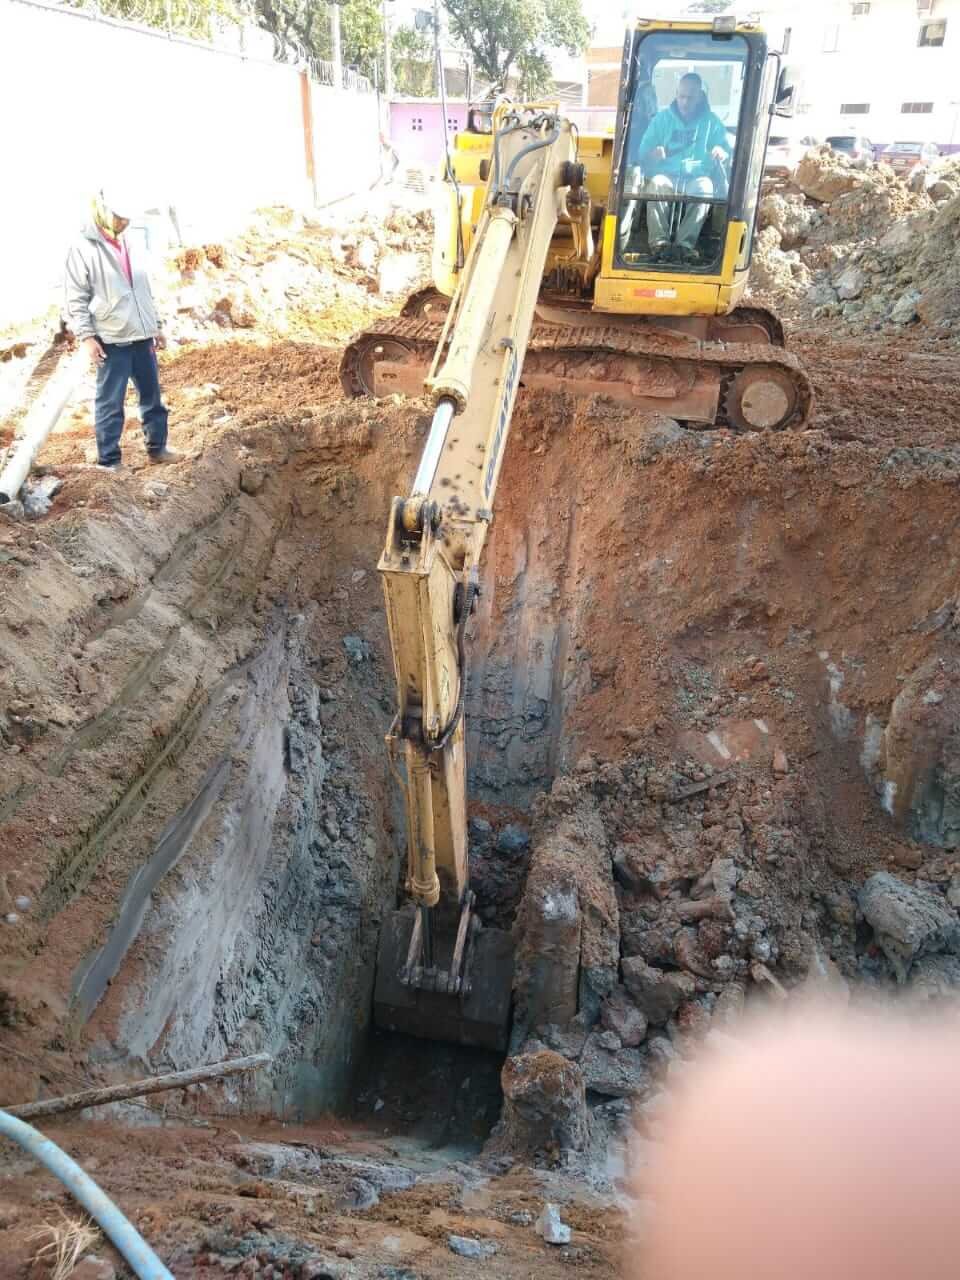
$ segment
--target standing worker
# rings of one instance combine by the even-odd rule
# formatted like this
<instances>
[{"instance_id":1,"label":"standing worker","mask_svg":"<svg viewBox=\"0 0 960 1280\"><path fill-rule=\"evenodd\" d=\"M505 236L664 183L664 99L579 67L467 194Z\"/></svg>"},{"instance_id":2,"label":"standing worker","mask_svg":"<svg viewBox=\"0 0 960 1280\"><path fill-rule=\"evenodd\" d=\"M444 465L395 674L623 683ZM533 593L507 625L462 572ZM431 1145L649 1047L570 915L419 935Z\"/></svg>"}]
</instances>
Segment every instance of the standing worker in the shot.
<instances>
[{"instance_id":1,"label":"standing worker","mask_svg":"<svg viewBox=\"0 0 960 1280\"><path fill-rule=\"evenodd\" d=\"M95 428L99 468L113 472L120 470L125 393L131 377L137 389L149 463L159 464L179 461L182 456L167 447L168 412L161 398L156 351L164 346L147 275L136 254L132 255L124 234L132 208L101 190L93 200L93 219L70 249L65 268L65 322L84 346L96 371ZM118 212L117 205L128 210L125 215Z\"/></svg>"}]
</instances>

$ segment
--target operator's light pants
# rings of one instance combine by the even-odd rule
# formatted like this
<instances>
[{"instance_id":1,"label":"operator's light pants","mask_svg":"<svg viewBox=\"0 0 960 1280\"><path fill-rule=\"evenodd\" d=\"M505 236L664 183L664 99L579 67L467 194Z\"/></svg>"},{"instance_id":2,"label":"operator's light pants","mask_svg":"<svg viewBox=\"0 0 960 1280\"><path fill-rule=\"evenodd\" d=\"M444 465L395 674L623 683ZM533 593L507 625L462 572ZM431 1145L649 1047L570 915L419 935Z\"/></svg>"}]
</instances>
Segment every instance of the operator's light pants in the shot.
<instances>
[{"instance_id":1,"label":"operator's light pants","mask_svg":"<svg viewBox=\"0 0 960 1280\"><path fill-rule=\"evenodd\" d=\"M665 175L654 175L647 183L645 190L647 194L667 196L677 194L705 197L713 197L715 184L707 177L680 179L682 190L678 192L674 180ZM678 246L688 249L694 249L703 225L711 208L709 204L692 202L681 205L682 213L676 241ZM649 242L652 249L671 242L670 228L676 202L647 202Z\"/></svg>"}]
</instances>

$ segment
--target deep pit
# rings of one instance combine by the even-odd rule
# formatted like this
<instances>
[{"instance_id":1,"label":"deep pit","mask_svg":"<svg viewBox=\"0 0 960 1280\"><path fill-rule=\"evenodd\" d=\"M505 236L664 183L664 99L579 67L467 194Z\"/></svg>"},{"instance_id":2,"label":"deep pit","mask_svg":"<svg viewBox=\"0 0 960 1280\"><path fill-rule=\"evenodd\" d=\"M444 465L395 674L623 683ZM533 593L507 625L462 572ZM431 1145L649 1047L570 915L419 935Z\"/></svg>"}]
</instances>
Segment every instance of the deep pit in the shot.
<instances>
[{"instance_id":1,"label":"deep pit","mask_svg":"<svg viewBox=\"0 0 960 1280\"><path fill-rule=\"evenodd\" d=\"M150 1174L123 1184L187 1265L254 1239L356 1230L348 1275L379 1275L395 1231L445 1243L449 1230L528 1231L547 1193L515 1169L567 1170L608 1199L564 1207L582 1254L549 1264L531 1252L509 1265L614 1274L616 1139L657 1095L673 1061L742 1008L817 979L941 998L960 977L949 913L960 899L955 853L960 817L956 635L960 424L942 354L876 345L871 384L859 391L864 350L806 333L797 338L820 397L813 430L783 437L690 431L598 399L584 405L545 391L520 396L485 558L485 590L471 631L468 705L472 873L484 921L517 930L519 954L513 1053L579 1075L593 1127L519 1154L500 1118L500 1059L372 1033L370 1007L379 922L396 903L405 824L383 741L395 708L377 564L391 499L410 479L430 421L427 401L344 402L336 374L339 353L310 343L224 341L181 351L164 366L177 443L192 460L157 479L141 469L107 480L78 465L90 426L81 412L50 440L48 463L69 478L49 517L0 530L0 685L2 902L0 1101L11 1103L265 1049L272 1069L114 1116L127 1130L78 1121L64 1133L87 1156L132 1144ZM887 895L903 894L931 927L909 956L890 933ZM168 1192L164 1118L214 1127L183 1139L184 1163ZM378 1148L345 1172L336 1142L353 1127ZM465 1170L485 1145L503 1182L478 1190ZM338 1191L306 1211L289 1186L327 1186L335 1165ZM271 1203L258 1222L235 1203L257 1186ZM35 1207L27 1194L11 1220L25 1239ZM415 1274L458 1274L442 1250ZM310 1149L295 1168L289 1141Z\"/></svg>"},{"instance_id":2,"label":"deep pit","mask_svg":"<svg viewBox=\"0 0 960 1280\"><path fill-rule=\"evenodd\" d=\"M11 994L19 1015L103 1061L171 1065L266 1047L279 1066L247 1102L302 1121L351 1104L351 1076L362 1055L378 922L394 903L403 823L382 743L393 701L376 563L392 491L412 468L429 419L426 404L335 403L328 357L291 345L266 354L220 349L216 404L192 411L204 451L198 470L163 503L140 506L122 494L110 521L96 513L103 482L36 542L37 571L6 601L13 697L28 668L36 681L14 732L3 807L5 833L21 859L7 890L37 903L6 936L17 943ZM487 922L511 923L529 859L530 804L590 751L601 761L648 756L664 769L691 759L718 771L729 761L764 767L782 750L817 814L795 819L807 831L804 863L862 873L889 856L911 866L914 848L883 820L883 803L894 808L909 835L951 845L954 813L943 801L945 760L905 754L899 723L922 711L929 736L951 719L949 698L922 699L944 680L944 603L950 599L958 550L952 479L921 456L878 457L820 434L750 439L637 422L621 407L536 394L520 403L486 564L487 586L472 638L469 705L474 864ZM168 373L173 390L195 386L210 354L182 356ZM59 1008L43 999L54 974L62 983ZM936 548L922 577L913 569ZM205 425L227 413L229 428Z\"/></svg>"}]
</instances>

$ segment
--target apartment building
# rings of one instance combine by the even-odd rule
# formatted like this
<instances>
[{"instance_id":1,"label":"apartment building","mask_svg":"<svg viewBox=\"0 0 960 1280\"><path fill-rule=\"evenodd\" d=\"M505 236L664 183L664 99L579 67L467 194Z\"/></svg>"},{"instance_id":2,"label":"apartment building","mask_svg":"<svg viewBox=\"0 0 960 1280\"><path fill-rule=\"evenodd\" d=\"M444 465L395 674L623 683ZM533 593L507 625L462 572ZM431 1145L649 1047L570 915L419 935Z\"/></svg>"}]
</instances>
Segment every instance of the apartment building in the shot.
<instances>
[{"instance_id":1,"label":"apartment building","mask_svg":"<svg viewBox=\"0 0 960 1280\"><path fill-rule=\"evenodd\" d=\"M810 0L802 6L780 0L771 0L755 14L771 34L771 43L785 49L787 61L799 70L801 81L800 106L803 130L821 136L848 129L867 137L876 144L909 141L936 142L943 149L960 148L960 0Z\"/></svg>"}]
</instances>

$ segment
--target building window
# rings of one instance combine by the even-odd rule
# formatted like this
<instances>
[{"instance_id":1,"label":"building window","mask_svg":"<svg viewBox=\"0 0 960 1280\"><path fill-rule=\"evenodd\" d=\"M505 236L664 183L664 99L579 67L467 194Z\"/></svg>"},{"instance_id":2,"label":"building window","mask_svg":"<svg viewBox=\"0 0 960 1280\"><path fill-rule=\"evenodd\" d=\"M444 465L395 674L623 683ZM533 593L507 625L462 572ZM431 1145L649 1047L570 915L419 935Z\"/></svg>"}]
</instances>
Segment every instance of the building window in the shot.
<instances>
[{"instance_id":1,"label":"building window","mask_svg":"<svg viewBox=\"0 0 960 1280\"><path fill-rule=\"evenodd\" d=\"M459 130L459 123L457 119L452 117L447 117L447 130L455 133Z\"/></svg>"},{"instance_id":2,"label":"building window","mask_svg":"<svg viewBox=\"0 0 960 1280\"><path fill-rule=\"evenodd\" d=\"M918 41L918 47L941 47L945 42L946 20L940 20L921 23Z\"/></svg>"},{"instance_id":3,"label":"building window","mask_svg":"<svg viewBox=\"0 0 960 1280\"><path fill-rule=\"evenodd\" d=\"M869 113L870 107L868 103L852 103L848 104L842 104L839 112L843 115L864 115Z\"/></svg>"},{"instance_id":4,"label":"building window","mask_svg":"<svg viewBox=\"0 0 960 1280\"><path fill-rule=\"evenodd\" d=\"M789 53L792 33L792 28L788 27L784 29L781 53L785 54Z\"/></svg>"},{"instance_id":5,"label":"building window","mask_svg":"<svg viewBox=\"0 0 960 1280\"><path fill-rule=\"evenodd\" d=\"M824 27L823 48L823 52L834 52L838 50L839 38L839 24L831 24Z\"/></svg>"},{"instance_id":6,"label":"building window","mask_svg":"<svg viewBox=\"0 0 960 1280\"><path fill-rule=\"evenodd\" d=\"M871 7L870 0L858 0L858 2L854 2L851 7L852 11L852 16L867 16L870 12Z\"/></svg>"},{"instance_id":7,"label":"building window","mask_svg":"<svg viewBox=\"0 0 960 1280\"><path fill-rule=\"evenodd\" d=\"M423 131L423 120L419 117L413 117L411 121L411 126L413 131Z\"/></svg>"},{"instance_id":8,"label":"building window","mask_svg":"<svg viewBox=\"0 0 960 1280\"><path fill-rule=\"evenodd\" d=\"M933 102L907 102L902 104L901 114L931 114L933 109Z\"/></svg>"}]
</instances>

